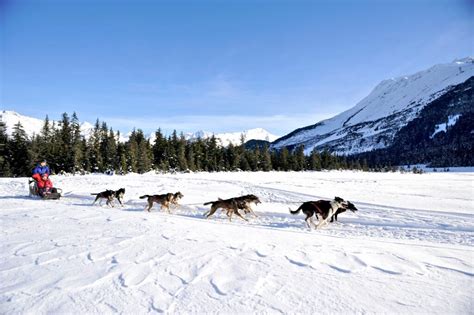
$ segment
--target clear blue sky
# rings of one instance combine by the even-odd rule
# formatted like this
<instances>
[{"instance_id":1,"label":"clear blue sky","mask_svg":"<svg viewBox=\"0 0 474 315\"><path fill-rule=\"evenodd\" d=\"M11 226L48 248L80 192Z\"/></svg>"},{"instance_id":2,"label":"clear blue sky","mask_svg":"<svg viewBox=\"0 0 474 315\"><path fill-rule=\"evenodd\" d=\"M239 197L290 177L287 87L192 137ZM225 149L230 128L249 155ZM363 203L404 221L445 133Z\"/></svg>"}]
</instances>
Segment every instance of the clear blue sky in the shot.
<instances>
[{"instance_id":1,"label":"clear blue sky","mask_svg":"<svg viewBox=\"0 0 474 315\"><path fill-rule=\"evenodd\" d=\"M213 132L234 131L261 126L276 134L281 135L352 107L383 79L412 73L438 63L450 62L456 58L474 55L474 4L470 0L394 1L191 1L38 1L0 0L1 72L0 109L14 110L26 115L42 118L47 114L56 119L63 112L77 111L80 119L93 122L96 117L125 132L135 126L149 132L160 126L167 132L173 129L184 131L208 130Z\"/></svg>"}]
</instances>

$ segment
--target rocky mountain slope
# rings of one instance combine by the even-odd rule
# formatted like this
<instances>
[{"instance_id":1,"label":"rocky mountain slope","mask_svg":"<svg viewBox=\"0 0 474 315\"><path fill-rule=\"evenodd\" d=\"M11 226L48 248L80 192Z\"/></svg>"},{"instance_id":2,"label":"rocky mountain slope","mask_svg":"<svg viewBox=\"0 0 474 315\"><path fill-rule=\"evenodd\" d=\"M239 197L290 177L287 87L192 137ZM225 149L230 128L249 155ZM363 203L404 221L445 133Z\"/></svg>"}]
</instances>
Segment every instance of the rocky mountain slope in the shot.
<instances>
[{"instance_id":1,"label":"rocky mountain slope","mask_svg":"<svg viewBox=\"0 0 474 315\"><path fill-rule=\"evenodd\" d=\"M474 76L474 59L469 57L446 64L436 65L426 70L418 72L412 75L382 81L371 93L352 108L332 118L320 122L316 124L298 129L272 143L272 148L277 149L284 147L293 148L304 144L306 154L315 149L322 150L327 149L334 153L350 155L388 147L393 144L397 133L411 121L419 116L423 108Z\"/></svg>"}]
</instances>

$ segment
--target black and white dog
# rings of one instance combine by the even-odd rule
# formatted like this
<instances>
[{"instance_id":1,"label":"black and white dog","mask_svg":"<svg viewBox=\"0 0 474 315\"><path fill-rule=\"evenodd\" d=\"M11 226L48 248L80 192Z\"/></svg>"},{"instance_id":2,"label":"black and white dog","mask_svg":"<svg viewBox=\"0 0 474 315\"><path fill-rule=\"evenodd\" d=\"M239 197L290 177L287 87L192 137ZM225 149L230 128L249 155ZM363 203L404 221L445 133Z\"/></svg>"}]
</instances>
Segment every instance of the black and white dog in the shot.
<instances>
[{"instance_id":1,"label":"black and white dog","mask_svg":"<svg viewBox=\"0 0 474 315\"><path fill-rule=\"evenodd\" d=\"M123 200L125 192L125 188L120 188L120 189L114 192L115 197L119 202L122 207L123 207Z\"/></svg>"},{"instance_id":2,"label":"black and white dog","mask_svg":"<svg viewBox=\"0 0 474 315\"><path fill-rule=\"evenodd\" d=\"M353 212L358 211L354 204L349 201L347 201L347 205L348 204L346 208L339 208L331 218L330 222L333 222L335 220L337 223L337 218L338 214L345 212L347 210L349 210Z\"/></svg>"},{"instance_id":3,"label":"black and white dog","mask_svg":"<svg viewBox=\"0 0 474 315\"><path fill-rule=\"evenodd\" d=\"M306 215L305 221L310 229L312 224L316 229L328 224L330 219L332 223L333 215L336 215L347 210L357 211L356 207L351 203L339 197L335 197L332 201L325 200L311 201L305 202L296 210L291 210L290 208L290 213L295 215L301 211ZM315 214L319 221L317 226L313 221L313 217Z\"/></svg>"}]
</instances>

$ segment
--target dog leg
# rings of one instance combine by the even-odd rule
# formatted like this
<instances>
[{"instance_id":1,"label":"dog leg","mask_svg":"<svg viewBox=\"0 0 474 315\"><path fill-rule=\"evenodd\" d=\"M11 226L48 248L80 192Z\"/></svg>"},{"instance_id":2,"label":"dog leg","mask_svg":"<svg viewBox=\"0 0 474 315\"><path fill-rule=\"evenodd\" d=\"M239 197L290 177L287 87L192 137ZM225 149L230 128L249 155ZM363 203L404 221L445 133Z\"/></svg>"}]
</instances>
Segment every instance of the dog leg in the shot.
<instances>
[{"instance_id":1,"label":"dog leg","mask_svg":"<svg viewBox=\"0 0 474 315\"><path fill-rule=\"evenodd\" d=\"M315 230L316 228L316 224L314 222L313 217L312 215L309 219L311 223L314 228ZM311 230L311 227L310 228Z\"/></svg>"},{"instance_id":2,"label":"dog leg","mask_svg":"<svg viewBox=\"0 0 474 315\"><path fill-rule=\"evenodd\" d=\"M318 228L322 227L328 224L330 222L328 222L332 216L333 214L334 213L332 207L328 212L328 217L327 215L326 219L322 219L319 223L317 227Z\"/></svg>"},{"instance_id":3,"label":"dog leg","mask_svg":"<svg viewBox=\"0 0 474 315\"><path fill-rule=\"evenodd\" d=\"M211 207L211 208L206 217L207 218L208 218L212 215L217 211L217 209L214 205L212 206Z\"/></svg>"},{"instance_id":4,"label":"dog leg","mask_svg":"<svg viewBox=\"0 0 474 315\"><path fill-rule=\"evenodd\" d=\"M247 205L245 209L247 210L244 212L249 213L250 213L256 218L258 217L252 209L252 208L248 206Z\"/></svg>"},{"instance_id":5,"label":"dog leg","mask_svg":"<svg viewBox=\"0 0 474 315\"><path fill-rule=\"evenodd\" d=\"M235 212L234 213L238 216L244 220L248 222L248 220L241 215L238 210L239 209L235 209Z\"/></svg>"},{"instance_id":6,"label":"dog leg","mask_svg":"<svg viewBox=\"0 0 474 315\"><path fill-rule=\"evenodd\" d=\"M148 212L152 212L150 211L153 205L153 201L149 200L148 201L148 205L149 206L145 207L145 211L146 209Z\"/></svg>"},{"instance_id":7,"label":"dog leg","mask_svg":"<svg viewBox=\"0 0 474 315\"><path fill-rule=\"evenodd\" d=\"M305 219L305 221L309 229L311 229L310 223L309 220L310 217L308 215Z\"/></svg>"}]
</instances>

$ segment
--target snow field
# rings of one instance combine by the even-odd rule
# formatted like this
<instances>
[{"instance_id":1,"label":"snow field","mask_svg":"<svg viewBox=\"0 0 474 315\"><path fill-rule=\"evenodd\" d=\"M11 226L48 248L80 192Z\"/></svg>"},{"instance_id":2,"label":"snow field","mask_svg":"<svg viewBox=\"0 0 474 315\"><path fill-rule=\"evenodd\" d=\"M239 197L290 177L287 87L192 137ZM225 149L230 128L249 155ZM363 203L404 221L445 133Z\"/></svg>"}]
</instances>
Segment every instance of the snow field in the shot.
<instances>
[{"instance_id":1,"label":"snow field","mask_svg":"<svg viewBox=\"0 0 474 315\"><path fill-rule=\"evenodd\" d=\"M2 241L0 245L0 313L201 313L219 312L228 313L424 313L451 314L472 313L474 265L473 173L447 173L413 174L347 172L204 173L165 175L154 174L118 176L91 175L85 176L53 176L53 182L66 193L60 201L46 201L27 198L27 179L0 178L0 217ZM296 209L302 201L332 198L336 195L352 201L360 210L355 214L346 212L339 216L339 221L317 231L305 228L304 215L290 215L287 208ZM263 203L253 207L259 217L248 216L250 223L235 217L231 223L221 211L206 221L201 215L209 209L203 202L249 193L258 195ZM181 207L168 214L155 205L151 213L143 212L146 202L137 198L141 195L179 191L184 194ZM89 193L126 187L125 207L90 206L94 198Z\"/></svg>"}]
</instances>

